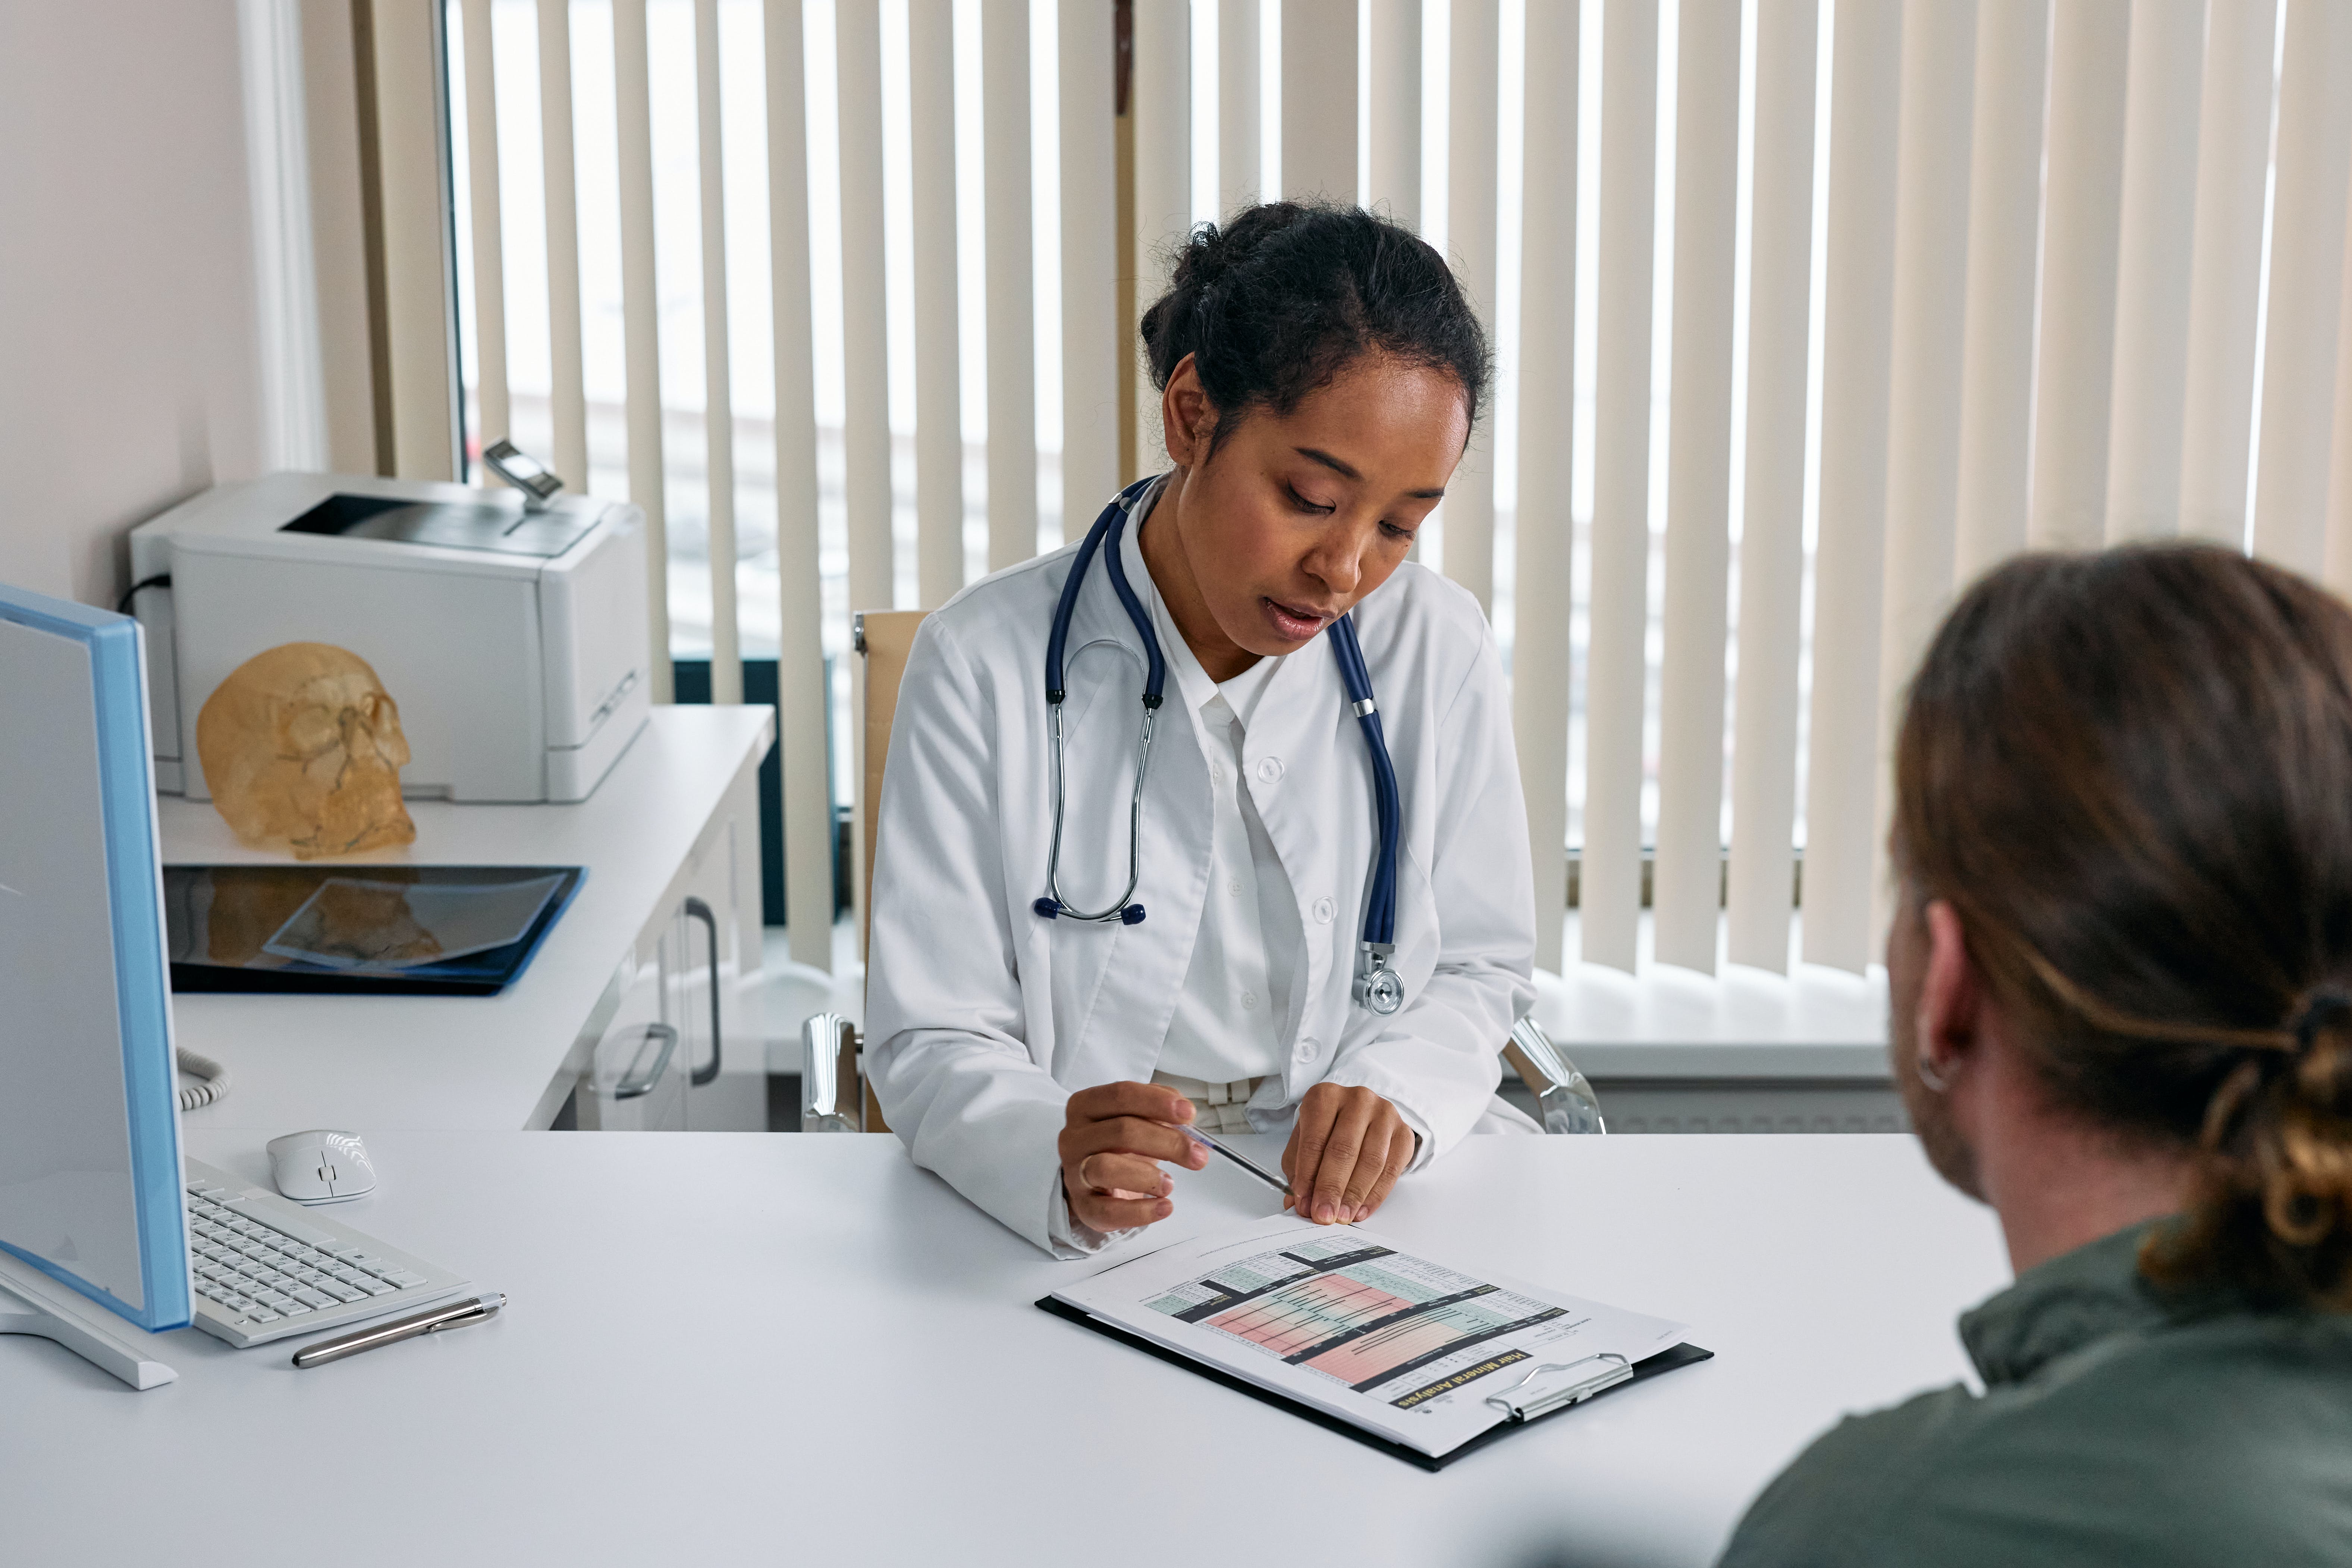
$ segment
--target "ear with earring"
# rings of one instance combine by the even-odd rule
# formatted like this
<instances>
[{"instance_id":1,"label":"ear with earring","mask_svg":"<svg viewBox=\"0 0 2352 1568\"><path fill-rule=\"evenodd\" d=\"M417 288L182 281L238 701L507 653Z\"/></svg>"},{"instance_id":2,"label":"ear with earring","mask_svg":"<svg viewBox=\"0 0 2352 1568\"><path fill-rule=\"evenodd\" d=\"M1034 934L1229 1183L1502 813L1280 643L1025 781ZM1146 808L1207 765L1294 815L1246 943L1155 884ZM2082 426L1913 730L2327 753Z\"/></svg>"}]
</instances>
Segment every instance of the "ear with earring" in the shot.
<instances>
[{"instance_id":1,"label":"ear with earring","mask_svg":"<svg viewBox=\"0 0 2352 1568\"><path fill-rule=\"evenodd\" d=\"M1923 1042L1916 1056L1916 1068L1918 1079L1924 1087L1932 1092L1940 1094L1948 1090L1955 1064L1948 1062L1939 1064L1932 1055L1930 1047Z\"/></svg>"}]
</instances>

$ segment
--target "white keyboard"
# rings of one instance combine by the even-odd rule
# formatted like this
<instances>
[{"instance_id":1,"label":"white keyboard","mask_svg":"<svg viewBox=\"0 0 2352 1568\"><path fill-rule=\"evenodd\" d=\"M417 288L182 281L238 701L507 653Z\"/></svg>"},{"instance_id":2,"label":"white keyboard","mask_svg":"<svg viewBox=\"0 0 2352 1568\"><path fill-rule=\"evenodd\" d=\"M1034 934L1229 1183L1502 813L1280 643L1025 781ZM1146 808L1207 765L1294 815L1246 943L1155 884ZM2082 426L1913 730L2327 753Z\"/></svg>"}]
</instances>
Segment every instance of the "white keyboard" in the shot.
<instances>
[{"instance_id":1,"label":"white keyboard","mask_svg":"<svg viewBox=\"0 0 2352 1568\"><path fill-rule=\"evenodd\" d=\"M184 1164L195 1326L240 1348L389 1314L456 1293L468 1281L209 1165L189 1158Z\"/></svg>"}]
</instances>

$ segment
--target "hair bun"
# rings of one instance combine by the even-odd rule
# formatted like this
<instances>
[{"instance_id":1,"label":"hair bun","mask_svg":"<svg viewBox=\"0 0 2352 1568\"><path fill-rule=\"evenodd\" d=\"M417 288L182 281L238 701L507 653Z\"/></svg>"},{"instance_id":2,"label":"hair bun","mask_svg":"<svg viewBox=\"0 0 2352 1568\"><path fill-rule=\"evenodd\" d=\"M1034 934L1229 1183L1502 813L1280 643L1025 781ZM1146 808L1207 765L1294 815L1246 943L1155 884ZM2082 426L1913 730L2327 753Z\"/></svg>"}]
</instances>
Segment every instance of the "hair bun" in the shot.
<instances>
[{"instance_id":1,"label":"hair bun","mask_svg":"<svg viewBox=\"0 0 2352 1568\"><path fill-rule=\"evenodd\" d=\"M1463 390L1469 423L1475 426L1489 374L1486 334L1439 253L1409 231L1360 208L1284 201L1244 206L1223 224L1202 223L1163 254L1170 266L1169 289L1140 316L1139 330L1154 386L1164 391L1179 364L1190 355L1216 419L1210 451L1254 408L1286 413L1360 355L1378 350L1448 374Z\"/></svg>"},{"instance_id":2,"label":"hair bun","mask_svg":"<svg viewBox=\"0 0 2352 1568\"><path fill-rule=\"evenodd\" d=\"M1233 267L1232 247L1225 235L1215 223L1202 222L1194 227L1177 255L1171 285L1178 289L1212 287Z\"/></svg>"}]
</instances>

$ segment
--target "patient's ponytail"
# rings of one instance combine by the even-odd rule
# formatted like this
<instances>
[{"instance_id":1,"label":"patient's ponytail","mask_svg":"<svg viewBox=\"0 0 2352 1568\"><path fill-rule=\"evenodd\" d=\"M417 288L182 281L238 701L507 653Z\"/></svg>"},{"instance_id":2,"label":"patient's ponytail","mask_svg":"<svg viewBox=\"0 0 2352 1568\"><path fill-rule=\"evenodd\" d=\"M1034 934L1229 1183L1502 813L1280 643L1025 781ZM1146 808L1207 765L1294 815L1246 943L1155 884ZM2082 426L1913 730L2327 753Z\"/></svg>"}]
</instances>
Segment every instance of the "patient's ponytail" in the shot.
<instances>
[{"instance_id":1,"label":"patient's ponytail","mask_svg":"<svg viewBox=\"0 0 2352 1568\"><path fill-rule=\"evenodd\" d=\"M2208 1111L2186 1224L2152 1238L2143 1265L2155 1278L2186 1283L2206 1276L2262 1284L2267 1295L2310 1299L2352 1308L2352 992L2333 984L2315 988L2299 1010L2283 1050L2252 1053L2225 1078Z\"/></svg>"},{"instance_id":2,"label":"patient's ponytail","mask_svg":"<svg viewBox=\"0 0 2352 1568\"><path fill-rule=\"evenodd\" d=\"M1990 986L2020 1021L2019 1038L2056 1101L2142 1145L2190 1153L2193 1173L2182 1220L2150 1233L2142 1271L2162 1284L2229 1286L2267 1301L2352 1309L2352 610L2310 582L2212 546L2164 546L2012 560L1966 594L1932 645L1908 699L1896 759L1896 841L1919 894L1951 904Z\"/></svg>"}]
</instances>

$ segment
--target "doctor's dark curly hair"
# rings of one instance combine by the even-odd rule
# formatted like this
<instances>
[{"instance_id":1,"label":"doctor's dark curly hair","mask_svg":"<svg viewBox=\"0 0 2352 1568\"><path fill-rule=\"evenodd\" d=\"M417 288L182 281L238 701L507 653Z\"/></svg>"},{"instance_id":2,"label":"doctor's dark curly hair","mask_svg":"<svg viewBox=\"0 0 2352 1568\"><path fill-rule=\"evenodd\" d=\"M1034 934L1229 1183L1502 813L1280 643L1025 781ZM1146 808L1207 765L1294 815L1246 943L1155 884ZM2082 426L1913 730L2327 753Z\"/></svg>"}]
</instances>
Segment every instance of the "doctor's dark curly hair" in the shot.
<instances>
[{"instance_id":1,"label":"doctor's dark curly hair","mask_svg":"<svg viewBox=\"0 0 2352 1568\"><path fill-rule=\"evenodd\" d=\"M1469 425L1475 426L1489 379L1489 348L1479 321L1439 252L1408 230L1360 208L1276 201L1242 209L1224 226L1200 224L1175 254L1171 287L1141 318L1139 330L1155 386L1163 390L1185 355L1192 354L1202 386L1220 416L1209 443L1211 455L1244 417L1260 407L1286 415L1360 357L1377 352L1448 374L1463 388Z\"/></svg>"}]
</instances>

